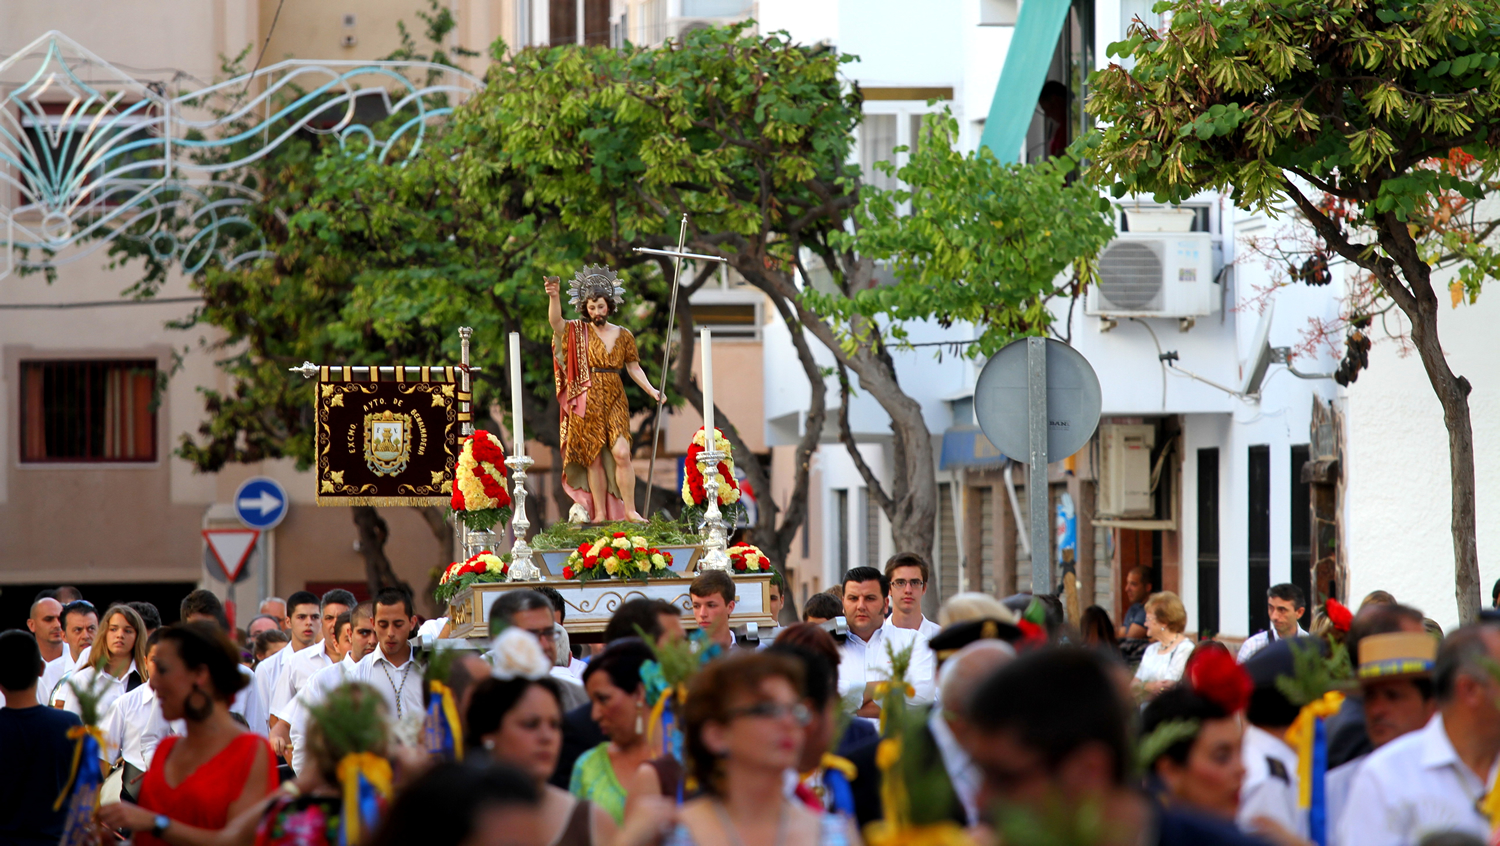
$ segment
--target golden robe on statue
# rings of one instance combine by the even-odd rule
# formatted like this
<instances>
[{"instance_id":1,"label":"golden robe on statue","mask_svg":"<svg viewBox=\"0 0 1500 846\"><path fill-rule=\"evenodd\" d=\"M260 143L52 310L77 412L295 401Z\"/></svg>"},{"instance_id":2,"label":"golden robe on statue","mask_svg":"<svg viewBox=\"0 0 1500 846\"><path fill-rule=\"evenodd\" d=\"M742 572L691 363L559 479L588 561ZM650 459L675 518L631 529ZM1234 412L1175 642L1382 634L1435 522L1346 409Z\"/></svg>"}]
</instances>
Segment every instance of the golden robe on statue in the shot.
<instances>
[{"instance_id":1,"label":"golden robe on statue","mask_svg":"<svg viewBox=\"0 0 1500 846\"><path fill-rule=\"evenodd\" d=\"M560 437L563 462L562 484L569 498L589 510L591 521L624 520L626 513L616 481L615 463L611 448L618 438L630 439L629 411L624 392L623 378L625 366L639 360L633 333L622 327L612 349L608 349L587 320L567 320L565 333L554 336L554 377L560 408ZM609 490L608 501L600 514L594 506L588 483L589 467L602 466Z\"/></svg>"}]
</instances>

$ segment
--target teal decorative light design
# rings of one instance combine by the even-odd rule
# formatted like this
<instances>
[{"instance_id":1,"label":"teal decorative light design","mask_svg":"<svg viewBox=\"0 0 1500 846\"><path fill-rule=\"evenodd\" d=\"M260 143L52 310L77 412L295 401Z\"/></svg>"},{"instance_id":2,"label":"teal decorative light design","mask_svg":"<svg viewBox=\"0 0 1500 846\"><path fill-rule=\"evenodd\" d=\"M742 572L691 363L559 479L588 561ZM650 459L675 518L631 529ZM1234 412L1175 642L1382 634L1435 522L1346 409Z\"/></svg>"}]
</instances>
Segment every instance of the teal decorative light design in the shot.
<instances>
[{"instance_id":1,"label":"teal decorative light design","mask_svg":"<svg viewBox=\"0 0 1500 846\"><path fill-rule=\"evenodd\" d=\"M355 155L372 156L384 164L395 154L409 158L421 149L429 125L483 86L478 78L452 67L424 62L286 61L194 91L171 93L163 83L142 81L108 63L63 34L50 31L0 63L0 280L17 271L51 269L75 261L122 237L142 240L153 258L193 274L215 259L228 268L265 256L264 243L245 211L260 195L239 180L246 168L301 131L334 136ZM404 118L380 138L360 117L361 106L371 114Z\"/></svg>"}]
</instances>

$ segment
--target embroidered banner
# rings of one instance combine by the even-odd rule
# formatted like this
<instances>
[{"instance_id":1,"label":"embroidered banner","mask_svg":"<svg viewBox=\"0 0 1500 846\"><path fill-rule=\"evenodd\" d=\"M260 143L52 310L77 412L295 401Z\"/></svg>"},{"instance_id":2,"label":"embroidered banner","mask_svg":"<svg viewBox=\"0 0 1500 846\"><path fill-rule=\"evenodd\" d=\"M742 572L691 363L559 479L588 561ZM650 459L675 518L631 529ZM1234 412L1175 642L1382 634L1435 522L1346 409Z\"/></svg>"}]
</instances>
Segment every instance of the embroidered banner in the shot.
<instances>
[{"instance_id":1,"label":"embroidered banner","mask_svg":"<svg viewBox=\"0 0 1500 846\"><path fill-rule=\"evenodd\" d=\"M317 394L317 504L335 506L381 506L447 504L451 498L452 466L457 457L461 399L455 367L371 368L322 366Z\"/></svg>"}]
</instances>

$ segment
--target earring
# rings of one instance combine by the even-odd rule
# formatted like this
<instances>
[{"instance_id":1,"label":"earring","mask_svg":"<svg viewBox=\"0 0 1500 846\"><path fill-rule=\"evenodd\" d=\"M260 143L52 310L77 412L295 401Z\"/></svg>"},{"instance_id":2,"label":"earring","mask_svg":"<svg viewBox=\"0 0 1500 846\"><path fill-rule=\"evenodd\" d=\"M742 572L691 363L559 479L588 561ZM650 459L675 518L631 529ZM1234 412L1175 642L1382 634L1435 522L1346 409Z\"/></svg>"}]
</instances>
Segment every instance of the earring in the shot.
<instances>
[{"instance_id":1,"label":"earring","mask_svg":"<svg viewBox=\"0 0 1500 846\"><path fill-rule=\"evenodd\" d=\"M635 734L640 735L646 734L642 709L638 706L635 722Z\"/></svg>"},{"instance_id":2,"label":"earring","mask_svg":"<svg viewBox=\"0 0 1500 846\"><path fill-rule=\"evenodd\" d=\"M494 740L489 738L482 739L482 747L488 751L492 751L495 747L495 743Z\"/></svg>"}]
</instances>

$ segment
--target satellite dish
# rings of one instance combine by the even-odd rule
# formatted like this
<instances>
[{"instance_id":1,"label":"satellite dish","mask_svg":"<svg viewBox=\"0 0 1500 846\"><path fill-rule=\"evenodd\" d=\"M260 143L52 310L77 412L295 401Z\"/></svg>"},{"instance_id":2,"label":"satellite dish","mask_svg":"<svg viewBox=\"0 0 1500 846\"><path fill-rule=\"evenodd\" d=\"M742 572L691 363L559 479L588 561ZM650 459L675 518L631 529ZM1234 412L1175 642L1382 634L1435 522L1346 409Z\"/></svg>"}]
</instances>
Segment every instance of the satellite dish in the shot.
<instances>
[{"instance_id":1,"label":"satellite dish","mask_svg":"<svg viewBox=\"0 0 1500 846\"><path fill-rule=\"evenodd\" d=\"M1274 300L1270 300L1261 315L1242 384L1239 393L1246 397L1258 396L1268 369L1274 358L1272 349L1269 344L1269 336L1274 314Z\"/></svg>"},{"instance_id":2,"label":"satellite dish","mask_svg":"<svg viewBox=\"0 0 1500 846\"><path fill-rule=\"evenodd\" d=\"M1047 455L1050 462L1072 455L1086 445L1096 430L1102 406L1102 394L1097 376L1085 357L1072 347L1050 338L1046 340ZM1028 367L1027 338L1010 343L993 356L981 371L974 390L974 412L981 429L992 444L1006 456L1024 461L1029 454Z\"/></svg>"}]
</instances>

